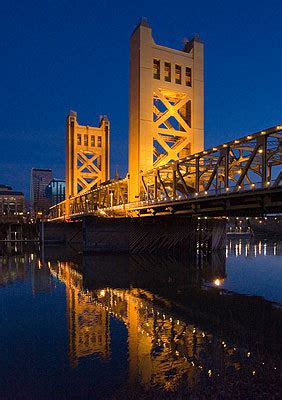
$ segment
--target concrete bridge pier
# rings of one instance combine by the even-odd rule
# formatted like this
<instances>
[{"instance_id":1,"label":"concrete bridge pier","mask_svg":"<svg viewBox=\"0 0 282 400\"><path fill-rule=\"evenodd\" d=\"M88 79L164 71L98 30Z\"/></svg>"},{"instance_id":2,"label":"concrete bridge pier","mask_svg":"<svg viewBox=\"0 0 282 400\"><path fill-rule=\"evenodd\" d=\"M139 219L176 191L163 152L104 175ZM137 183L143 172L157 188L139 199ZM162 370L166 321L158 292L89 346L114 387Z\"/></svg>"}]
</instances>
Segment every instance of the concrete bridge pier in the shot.
<instances>
[{"instance_id":1,"label":"concrete bridge pier","mask_svg":"<svg viewBox=\"0 0 282 400\"><path fill-rule=\"evenodd\" d=\"M99 218L89 216L84 218L83 227L83 237L84 251L98 253L127 253L131 254L162 253L178 254L182 252L196 251L198 249L202 249L206 251L214 251L225 247L226 235L226 223L224 219L202 219L200 220L183 216L173 216L137 218Z\"/></svg>"}]
</instances>

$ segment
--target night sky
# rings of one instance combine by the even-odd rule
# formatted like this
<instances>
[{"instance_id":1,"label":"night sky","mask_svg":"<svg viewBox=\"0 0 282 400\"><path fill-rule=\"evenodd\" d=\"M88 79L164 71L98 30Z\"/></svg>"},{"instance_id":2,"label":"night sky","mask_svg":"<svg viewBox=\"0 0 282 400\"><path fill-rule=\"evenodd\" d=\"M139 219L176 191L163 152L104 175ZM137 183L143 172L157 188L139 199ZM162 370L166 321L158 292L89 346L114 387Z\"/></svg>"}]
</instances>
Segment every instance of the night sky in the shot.
<instances>
[{"instance_id":1,"label":"night sky","mask_svg":"<svg viewBox=\"0 0 282 400\"><path fill-rule=\"evenodd\" d=\"M152 28L156 43L181 50L184 38L190 38L197 32L205 44L205 147L218 144L226 140L278 124L282 124L282 1L177 1L118 1L31 1L2 1L1 8L0 40L1 58L0 68L1 84L1 129L0 183L10 185L28 194L31 167L52 168L56 178L64 177L65 151L65 120L69 110L77 111L79 124L98 125L100 114L107 114L111 122L111 161L112 173L117 166L122 175L127 171L128 98L129 84L129 40L132 31L142 16L146 17Z\"/></svg>"}]
</instances>

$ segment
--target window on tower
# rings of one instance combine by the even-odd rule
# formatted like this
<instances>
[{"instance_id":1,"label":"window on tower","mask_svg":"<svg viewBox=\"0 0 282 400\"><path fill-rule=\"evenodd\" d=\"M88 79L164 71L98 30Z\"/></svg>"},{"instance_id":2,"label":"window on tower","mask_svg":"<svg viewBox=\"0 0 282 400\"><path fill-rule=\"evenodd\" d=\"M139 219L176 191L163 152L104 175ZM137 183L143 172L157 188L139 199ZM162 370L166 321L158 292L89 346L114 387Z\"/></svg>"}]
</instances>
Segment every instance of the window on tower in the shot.
<instances>
[{"instance_id":1,"label":"window on tower","mask_svg":"<svg viewBox=\"0 0 282 400\"><path fill-rule=\"evenodd\" d=\"M160 79L160 60L154 59L153 64L153 75L154 79Z\"/></svg>"},{"instance_id":2,"label":"window on tower","mask_svg":"<svg viewBox=\"0 0 282 400\"><path fill-rule=\"evenodd\" d=\"M171 63L167 62L165 62L164 67L165 77L165 81L170 82L171 82Z\"/></svg>"},{"instance_id":3,"label":"window on tower","mask_svg":"<svg viewBox=\"0 0 282 400\"><path fill-rule=\"evenodd\" d=\"M176 64L175 67L175 83L180 84L181 84L181 66Z\"/></svg>"},{"instance_id":4,"label":"window on tower","mask_svg":"<svg viewBox=\"0 0 282 400\"><path fill-rule=\"evenodd\" d=\"M192 85L192 71L190 67L186 67L186 86L187 86L191 87Z\"/></svg>"}]
</instances>

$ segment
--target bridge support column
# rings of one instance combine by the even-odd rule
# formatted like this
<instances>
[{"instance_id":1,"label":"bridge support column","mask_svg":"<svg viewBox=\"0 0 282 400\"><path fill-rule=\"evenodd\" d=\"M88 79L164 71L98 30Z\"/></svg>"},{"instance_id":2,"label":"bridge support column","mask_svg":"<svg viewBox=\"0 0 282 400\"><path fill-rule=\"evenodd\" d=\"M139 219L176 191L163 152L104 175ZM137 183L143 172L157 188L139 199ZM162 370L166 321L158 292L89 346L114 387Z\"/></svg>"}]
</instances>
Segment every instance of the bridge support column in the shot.
<instances>
[{"instance_id":1,"label":"bridge support column","mask_svg":"<svg viewBox=\"0 0 282 400\"><path fill-rule=\"evenodd\" d=\"M162 217L130 218L118 218L114 219L106 218L87 217L84 219L83 234L85 251L101 253L131 253L129 254L163 253L178 254L184 252L196 251L197 249L202 248L207 251L214 251L225 247L226 231L226 225L224 220L218 219L200 220L184 217L173 216L169 217Z\"/></svg>"}]
</instances>

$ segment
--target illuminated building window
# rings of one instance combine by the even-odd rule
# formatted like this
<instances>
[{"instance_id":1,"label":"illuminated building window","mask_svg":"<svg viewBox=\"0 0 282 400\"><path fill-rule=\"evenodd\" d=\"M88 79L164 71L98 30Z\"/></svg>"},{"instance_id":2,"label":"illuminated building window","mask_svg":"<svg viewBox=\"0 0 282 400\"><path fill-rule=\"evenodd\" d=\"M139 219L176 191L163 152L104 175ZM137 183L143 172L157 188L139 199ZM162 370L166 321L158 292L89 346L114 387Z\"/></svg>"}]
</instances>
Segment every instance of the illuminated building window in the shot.
<instances>
[{"instance_id":1,"label":"illuminated building window","mask_svg":"<svg viewBox=\"0 0 282 400\"><path fill-rule=\"evenodd\" d=\"M98 147L101 147L102 143L102 139L101 136L98 136Z\"/></svg>"},{"instance_id":2,"label":"illuminated building window","mask_svg":"<svg viewBox=\"0 0 282 400\"><path fill-rule=\"evenodd\" d=\"M77 134L77 145L81 145L81 134Z\"/></svg>"},{"instance_id":3,"label":"illuminated building window","mask_svg":"<svg viewBox=\"0 0 282 400\"><path fill-rule=\"evenodd\" d=\"M192 85L192 71L190 67L186 67L186 86L187 86L191 87Z\"/></svg>"},{"instance_id":4,"label":"illuminated building window","mask_svg":"<svg viewBox=\"0 0 282 400\"><path fill-rule=\"evenodd\" d=\"M91 147L95 147L95 136L93 135L91 135Z\"/></svg>"},{"instance_id":5,"label":"illuminated building window","mask_svg":"<svg viewBox=\"0 0 282 400\"><path fill-rule=\"evenodd\" d=\"M154 79L160 79L160 60L154 59L153 64L153 75Z\"/></svg>"},{"instance_id":6,"label":"illuminated building window","mask_svg":"<svg viewBox=\"0 0 282 400\"><path fill-rule=\"evenodd\" d=\"M181 66L176 64L175 67L175 83L177 84L181 84Z\"/></svg>"},{"instance_id":7,"label":"illuminated building window","mask_svg":"<svg viewBox=\"0 0 282 400\"><path fill-rule=\"evenodd\" d=\"M88 146L88 135L84 135L84 146Z\"/></svg>"},{"instance_id":8,"label":"illuminated building window","mask_svg":"<svg viewBox=\"0 0 282 400\"><path fill-rule=\"evenodd\" d=\"M171 82L171 63L167 62L166 61L164 65L165 81L170 82Z\"/></svg>"}]
</instances>

